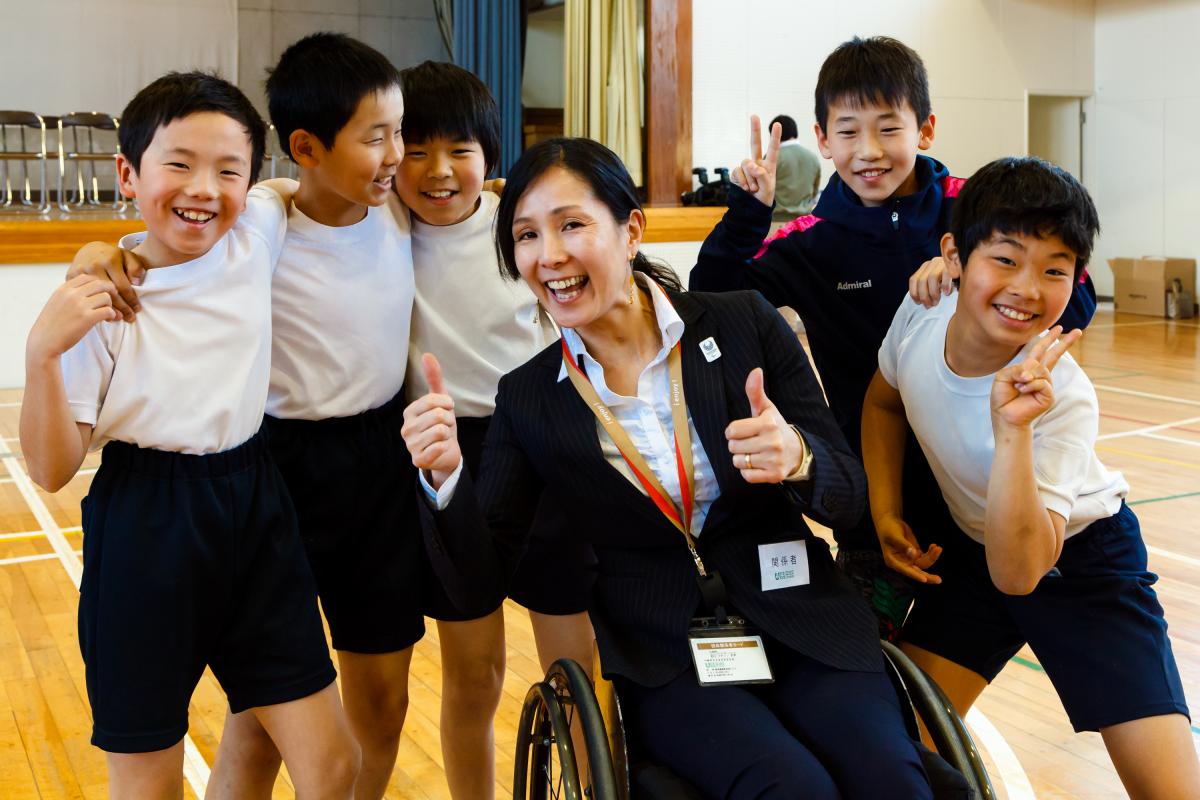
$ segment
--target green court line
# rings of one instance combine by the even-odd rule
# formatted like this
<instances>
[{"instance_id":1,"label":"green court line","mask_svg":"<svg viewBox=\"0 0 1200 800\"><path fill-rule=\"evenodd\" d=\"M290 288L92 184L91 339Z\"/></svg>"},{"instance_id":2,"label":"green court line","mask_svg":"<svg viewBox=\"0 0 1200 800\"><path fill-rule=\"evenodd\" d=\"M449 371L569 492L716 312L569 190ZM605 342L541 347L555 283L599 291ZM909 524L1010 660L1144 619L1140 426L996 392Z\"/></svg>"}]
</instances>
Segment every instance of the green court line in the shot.
<instances>
[{"instance_id":1,"label":"green court line","mask_svg":"<svg viewBox=\"0 0 1200 800\"><path fill-rule=\"evenodd\" d=\"M1043 667L1035 662L1022 658L1018 656L1014 656L1011 661L1038 672L1044 673L1045 671Z\"/></svg>"},{"instance_id":2,"label":"green court line","mask_svg":"<svg viewBox=\"0 0 1200 800\"><path fill-rule=\"evenodd\" d=\"M1150 498L1132 501L1127 501L1127 505L1132 506L1166 501L1196 496L1200 495L1200 491L1195 491L1154 498Z\"/></svg>"}]
</instances>

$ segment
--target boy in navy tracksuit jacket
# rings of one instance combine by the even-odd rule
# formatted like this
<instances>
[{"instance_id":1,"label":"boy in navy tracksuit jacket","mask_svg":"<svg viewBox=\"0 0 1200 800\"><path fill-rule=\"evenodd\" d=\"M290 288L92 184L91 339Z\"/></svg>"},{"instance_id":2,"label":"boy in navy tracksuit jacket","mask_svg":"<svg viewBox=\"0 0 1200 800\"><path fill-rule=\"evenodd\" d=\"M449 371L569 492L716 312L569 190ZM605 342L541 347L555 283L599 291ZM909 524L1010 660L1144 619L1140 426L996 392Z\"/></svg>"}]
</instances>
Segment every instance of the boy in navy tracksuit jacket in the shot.
<instances>
[{"instance_id":1,"label":"boy in navy tracksuit jacket","mask_svg":"<svg viewBox=\"0 0 1200 800\"><path fill-rule=\"evenodd\" d=\"M764 243L771 221L775 141L765 160L744 162L736 175L743 187L730 190L730 209L704 243L688 284L692 290L719 291L756 288L775 306L791 306L802 319L829 404L848 442L861 454L860 423L864 395L877 366L878 350L898 307L909 290L909 277L924 263L939 256L941 237L947 232L953 203L963 179L953 177L942 163L916 153L932 145L934 124L925 69L917 53L895 40L877 37L844 43L827 58L817 83L817 139L824 156L833 160L838 172L828 182L812 215L795 219ZM884 567L869 513L854 528L835 530L839 561L880 616L881 635L893 639L912 598L905 580ZM917 445L906 448L904 497L913 528L949 524L949 516L939 490ZM1095 292L1085 276L1074 292L1061 322L1067 330L1086 326L1095 310Z\"/></svg>"}]
</instances>

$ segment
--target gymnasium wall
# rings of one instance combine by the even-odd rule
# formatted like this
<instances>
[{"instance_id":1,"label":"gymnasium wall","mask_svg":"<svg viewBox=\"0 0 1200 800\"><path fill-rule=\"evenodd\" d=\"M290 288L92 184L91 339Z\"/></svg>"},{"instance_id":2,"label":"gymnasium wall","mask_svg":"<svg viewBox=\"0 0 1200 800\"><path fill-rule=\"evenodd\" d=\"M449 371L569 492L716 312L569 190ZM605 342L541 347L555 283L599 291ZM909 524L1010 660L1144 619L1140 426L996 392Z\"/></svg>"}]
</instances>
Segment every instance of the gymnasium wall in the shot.
<instances>
[{"instance_id":1,"label":"gymnasium wall","mask_svg":"<svg viewBox=\"0 0 1200 800\"><path fill-rule=\"evenodd\" d=\"M142 85L168 70L194 68L215 69L227 77L236 75L238 46L238 0L3 0L0 4L0 52L4 53L0 81L0 107L55 115L73 111L98 111L117 114Z\"/></svg>"},{"instance_id":2,"label":"gymnasium wall","mask_svg":"<svg viewBox=\"0 0 1200 800\"><path fill-rule=\"evenodd\" d=\"M1104 294L1112 293L1107 259L1114 256L1164 255L1200 258L1200 161L1195 157L1200 125L1200 2L1190 0L1097 0L1095 9L1096 86L1094 98L1084 105L1089 117L1084 129L1084 179L1098 204L1103 230L1092 261L1099 291Z\"/></svg>"}]
</instances>

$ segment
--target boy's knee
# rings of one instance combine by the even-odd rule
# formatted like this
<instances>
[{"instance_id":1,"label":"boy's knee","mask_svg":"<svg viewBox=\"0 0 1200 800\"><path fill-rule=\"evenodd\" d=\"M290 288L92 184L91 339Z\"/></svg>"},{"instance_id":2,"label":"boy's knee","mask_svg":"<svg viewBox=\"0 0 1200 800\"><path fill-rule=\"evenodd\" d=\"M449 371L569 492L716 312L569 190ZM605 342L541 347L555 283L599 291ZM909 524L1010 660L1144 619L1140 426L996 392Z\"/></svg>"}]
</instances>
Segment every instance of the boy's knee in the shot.
<instances>
[{"instance_id":1,"label":"boy's knee","mask_svg":"<svg viewBox=\"0 0 1200 800\"><path fill-rule=\"evenodd\" d=\"M505 667L505 656L502 650L495 653L489 653L482 657L469 660L464 663L444 664L444 695L452 702L470 705L477 708L479 704L498 703L502 692Z\"/></svg>"},{"instance_id":2,"label":"boy's knee","mask_svg":"<svg viewBox=\"0 0 1200 800\"><path fill-rule=\"evenodd\" d=\"M362 750L352 737L347 737L337 746L328 748L323 755L320 769L315 772L316 786L311 788L312 795L319 797L347 797L352 794L362 766Z\"/></svg>"}]
</instances>

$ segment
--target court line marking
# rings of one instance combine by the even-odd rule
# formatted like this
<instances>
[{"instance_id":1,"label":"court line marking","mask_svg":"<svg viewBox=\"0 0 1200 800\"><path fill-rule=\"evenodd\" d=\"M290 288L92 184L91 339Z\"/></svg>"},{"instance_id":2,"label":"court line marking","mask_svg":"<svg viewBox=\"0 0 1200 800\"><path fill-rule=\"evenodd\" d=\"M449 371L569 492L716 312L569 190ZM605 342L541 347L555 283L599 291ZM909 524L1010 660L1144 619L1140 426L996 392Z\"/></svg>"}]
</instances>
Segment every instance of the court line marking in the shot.
<instances>
[{"instance_id":1,"label":"court line marking","mask_svg":"<svg viewBox=\"0 0 1200 800\"><path fill-rule=\"evenodd\" d=\"M1155 421L1115 414L1103 411L1099 414L1102 419L1110 419L1138 423L1145 426L1150 426L1159 424ZM1180 428L1180 430L1191 433L1200 433L1200 429L1190 428Z\"/></svg>"},{"instance_id":2,"label":"court line marking","mask_svg":"<svg viewBox=\"0 0 1200 800\"><path fill-rule=\"evenodd\" d=\"M1095 450L1115 453L1128 456L1134 458L1173 465L1195 470L1200 468L1200 464L1159 457L1113 447L1105 445L1096 445Z\"/></svg>"},{"instance_id":3,"label":"court line marking","mask_svg":"<svg viewBox=\"0 0 1200 800\"><path fill-rule=\"evenodd\" d=\"M1196 496L1200 495L1200 490L1193 492L1187 492L1164 496L1131 501L1127 501L1127 505L1131 506L1168 501L1178 499Z\"/></svg>"},{"instance_id":4,"label":"court line marking","mask_svg":"<svg viewBox=\"0 0 1200 800\"><path fill-rule=\"evenodd\" d=\"M75 474L80 475L88 475L95 474L98 468L96 467L92 467L88 468L82 468ZM14 483L14 479L10 477L0 477L0 484Z\"/></svg>"},{"instance_id":5,"label":"court line marking","mask_svg":"<svg viewBox=\"0 0 1200 800\"><path fill-rule=\"evenodd\" d=\"M1158 441L1162 441L1172 443L1200 447L1200 441L1187 440L1182 438L1163 435L1155 433L1142 433L1142 437Z\"/></svg>"},{"instance_id":6,"label":"court line marking","mask_svg":"<svg viewBox=\"0 0 1200 800\"><path fill-rule=\"evenodd\" d=\"M1010 800L1036 800L1036 795L1028 777L1015 753L1009 745L1003 735L987 717L975 707L971 707L968 711L964 721L989 754L998 773L999 781L1005 793Z\"/></svg>"},{"instance_id":7,"label":"court line marking","mask_svg":"<svg viewBox=\"0 0 1200 800\"><path fill-rule=\"evenodd\" d=\"M48 538L56 556L78 591L82 576L82 559L66 540L63 529L59 527L45 504L38 495L35 487L15 456L7 454L1 460L23 496L29 508ZM211 770L188 733L184 735L184 777L198 797L204 797Z\"/></svg>"},{"instance_id":8,"label":"court line marking","mask_svg":"<svg viewBox=\"0 0 1200 800\"><path fill-rule=\"evenodd\" d=\"M1102 391L1107 391L1113 393L1177 403L1187 405L1200 406L1200 400L1195 400L1128 389L1120 387L1109 386L1096 383L1093 388Z\"/></svg>"},{"instance_id":9,"label":"court line marking","mask_svg":"<svg viewBox=\"0 0 1200 800\"><path fill-rule=\"evenodd\" d=\"M1109 440L1131 436L1143 436L1157 431L1180 427L1200 422L1200 416L1159 424L1131 430L1106 434L1097 437L1097 441L1102 441ZM1191 444L1198 444L1191 442L1187 442Z\"/></svg>"},{"instance_id":10,"label":"court line marking","mask_svg":"<svg viewBox=\"0 0 1200 800\"><path fill-rule=\"evenodd\" d=\"M1200 567L1200 559L1193 557L1175 553L1152 545L1146 544L1145 546L1148 553L1165 558L1178 561L1196 567Z\"/></svg>"},{"instance_id":11,"label":"court line marking","mask_svg":"<svg viewBox=\"0 0 1200 800\"><path fill-rule=\"evenodd\" d=\"M45 531L24 531L20 532L13 532L0 534L0 540L15 540L37 538L46 536ZM79 526L72 528L61 528L64 534L69 534L78 533L82 530Z\"/></svg>"}]
</instances>

